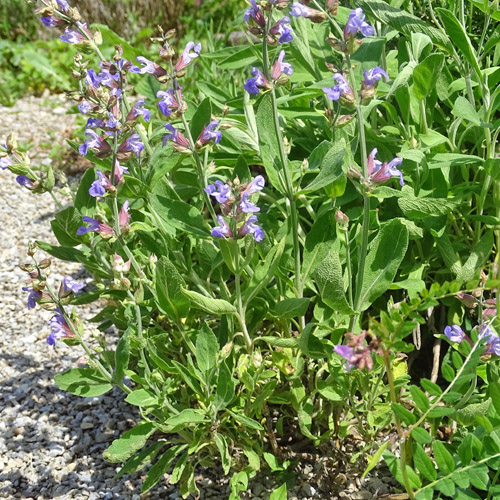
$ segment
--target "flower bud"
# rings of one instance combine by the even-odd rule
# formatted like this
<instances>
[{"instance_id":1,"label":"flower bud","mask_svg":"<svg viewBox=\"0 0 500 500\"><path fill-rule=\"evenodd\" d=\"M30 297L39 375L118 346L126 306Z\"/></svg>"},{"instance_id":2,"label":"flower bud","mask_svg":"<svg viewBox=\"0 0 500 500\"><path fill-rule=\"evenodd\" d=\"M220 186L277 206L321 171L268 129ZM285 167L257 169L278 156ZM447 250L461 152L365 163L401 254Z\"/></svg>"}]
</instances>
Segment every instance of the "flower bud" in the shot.
<instances>
[{"instance_id":1,"label":"flower bud","mask_svg":"<svg viewBox=\"0 0 500 500\"><path fill-rule=\"evenodd\" d=\"M325 6L328 12L334 16L338 15L337 14L339 2L339 0L327 0Z\"/></svg>"},{"instance_id":2,"label":"flower bud","mask_svg":"<svg viewBox=\"0 0 500 500\"><path fill-rule=\"evenodd\" d=\"M19 264L19 268L24 271L26 272L30 272L34 270L34 266L32 264L26 263L24 264Z\"/></svg>"},{"instance_id":3,"label":"flower bud","mask_svg":"<svg viewBox=\"0 0 500 500\"><path fill-rule=\"evenodd\" d=\"M131 263L131 259L129 259L126 263L120 255L115 253L114 255L113 270L120 273L124 273L129 272Z\"/></svg>"},{"instance_id":4,"label":"flower bud","mask_svg":"<svg viewBox=\"0 0 500 500\"><path fill-rule=\"evenodd\" d=\"M335 215L335 220L339 226L346 227L349 225L349 219L347 215L340 210L336 210Z\"/></svg>"},{"instance_id":5,"label":"flower bud","mask_svg":"<svg viewBox=\"0 0 500 500\"><path fill-rule=\"evenodd\" d=\"M51 259L47 259L49 258L45 259L44 258L41 262L40 260L39 267L41 269L45 269L49 267L50 267L51 263Z\"/></svg>"},{"instance_id":6,"label":"flower bud","mask_svg":"<svg viewBox=\"0 0 500 500\"><path fill-rule=\"evenodd\" d=\"M337 120L335 124L338 127L343 127L350 123L353 120L354 116L352 115L341 115Z\"/></svg>"},{"instance_id":7,"label":"flower bud","mask_svg":"<svg viewBox=\"0 0 500 500\"><path fill-rule=\"evenodd\" d=\"M9 152L13 151L13 150L17 149L17 141L14 136L12 132L7 136L6 142L7 148Z\"/></svg>"}]
</instances>

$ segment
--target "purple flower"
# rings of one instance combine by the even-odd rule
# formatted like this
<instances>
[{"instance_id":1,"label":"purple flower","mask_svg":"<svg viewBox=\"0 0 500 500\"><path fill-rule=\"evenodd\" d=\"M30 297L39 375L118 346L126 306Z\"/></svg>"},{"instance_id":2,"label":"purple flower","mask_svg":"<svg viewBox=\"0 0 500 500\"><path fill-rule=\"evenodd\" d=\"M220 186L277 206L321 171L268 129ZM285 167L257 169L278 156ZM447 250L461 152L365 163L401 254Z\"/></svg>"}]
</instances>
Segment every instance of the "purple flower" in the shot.
<instances>
[{"instance_id":1,"label":"purple flower","mask_svg":"<svg viewBox=\"0 0 500 500\"><path fill-rule=\"evenodd\" d=\"M290 11L290 15L297 18L300 17L308 17L313 9L312 9L301 3L297 2L293 2L292 7Z\"/></svg>"},{"instance_id":2,"label":"purple flower","mask_svg":"<svg viewBox=\"0 0 500 500\"><path fill-rule=\"evenodd\" d=\"M69 12L70 8L70 6L66 0L56 0L57 3L62 12L67 13Z\"/></svg>"},{"instance_id":3,"label":"purple flower","mask_svg":"<svg viewBox=\"0 0 500 500\"><path fill-rule=\"evenodd\" d=\"M262 175L258 175L248 184L245 190L246 193L251 194L255 193L262 190L265 186L265 180L263 176Z\"/></svg>"},{"instance_id":4,"label":"purple flower","mask_svg":"<svg viewBox=\"0 0 500 500\"><path fill-rule=\"evenodd\" d=\"M377 67L373 68L369 70L364 70L363 74L364 76L363 85L366 87L370 87L375 85L375 83L379 81L383 77L388 80L389 78L388 74L381 68L377 66Z\"/></svg>"},{"instance_id":5,"label":"purple flower","mask_svg":"<svg viewBox=\"0 0 500 500\"><path fill-rule=\"evenodd\" d=\"M94 181L91 185L89 189L89 194L93 197L102 197L111 186L109 179L97 168L96 172L98 179Z\"/></svg>"},{"instance_id":6,"label":"purple flower","mask_svg":"<svg viewBox=\"0 0 500 500\"><path fill-rule=\"evenodd\" d=\"M137 102L132 108L127 116L127 121L131 121L135 120L138 116L143 116L144 119L147 123L150 119L150 111L146 108L144 107L145 99L141 99L137 101Z\"/></svg>"},{"instance_id":7,"label":"purple flower","mask_svg":"<svg viewBox=\"0 0 500 500\"><path fill-rule=\"evenodd\" d=\"M265 18L261 10L257 5L255 0L251 0L252 7L246 10L244 16L244 21L249 23L251 17L255 21L256 24L262 28L264 28L266 24Z\"/></svg>"},{"instance_id":8,"label":"purple flower","mask_svg":"<svg viewBox=\"0 0 500 500\"><path fill-rule=\"evenodd\" d=\"M34 181L28 177L24 175L19 175L15 177L18 184L29 189L33 188L34 184Z\"/></svg>"},{"instance_id":9,"label":"purple flower","mask_svg":"<svg viewBox=\"0 0 500 500\"><path fill-rule=\"evenodd\" d=\"M125 141L118 147L118 153L135 152L137 157L139 157L140 153L145 147L138 133L133 134Z\"/></svg>"},{"instance_id":10,"label":"purple flower","mask_svg":"<svg viewBox=\"0 0 500 500\"><path fill-rule=\"evenodd\" d=\"M4 170L13 165L12 161L6 156L4 157L0 157L0 168Z\"/></svg>"},{"instance_id":11,"label":"purple flower","mask_svg":"<svg viewBox=\"0 0 500 500\"><path fill-rule=\"evenodd\" d=\"M84 100L77 106L79 111L83 114L87 114L91 112L93 108L92 104L86 100Z\"/></svg>"},{"instance_id":12,"label":"purple flower","mask_svg":"<svg viewBox=\"0 0 500 500\"><path fill-rule=\"evenodd\" d=\"M87 128L91 128L102 127L104 124L103 120L95 118L90 118L87 120L86 127Z\"/></svg>"},{"instance_id":13,"label":"purple flower","mask_svg":"<svg viewBox=\"0 0 500 500\"><path fill-rule=\"evenodd\" d=\"M204 144L214 139L214 145L220 142L222 136L221 132L214 129L219 125L218 121L214 120L204 127L199 137L198 138L197 142Z\"/></svg>"},{"instance_id":14,"label":"purple flower","mask_svg":"<svg viewBox=\"0 0 500 500\"><path fill-rule=\"evenodd\" d=\"M341 95L348 94L352 91L347 81L344 76L340 73L335 73L333 76L334 81L339 82L331 88L323 88L322 90L326 93L328 98L335 101L340 99Z\"/></svg>"},{"instance_id":15,"label":"purple flower","mask_svg":"<svg viewBox=\"0 0 500 500\"><path fill-rule=\"evenodd\" d=\"M400 186L404 186L404 180L402 172L395 167L400 166L403 160L397 157L392 160L388 163L383 163L376 159L375 158L377 152L377 148L374 148L367 159L367 171L371 181L374 182L384 182L392 177L400 177Z\"/></svg>"},{"instance_id":16,"label":"purple flower","mask_svg":"<svg viewBox=\"0 0 500 500\"><path fill-rule=\"evenodd\" d=\"M103 77L102 73L98 74L92 69L88 69L86 75L84 79L84 82L89 86L95 89L97 89L101 82Z\"/></svg>"},{"instance_id":17,"label":"purple flower","mask_svg":"<svg viewBox=\"0 0 500 500\"><path fill-rule=\"evenodd\" d=\"M229 199L231 195L231 191L229 185L224 183L220 180L216 180L214 184L210 184L203 190L208 194L214 197L217 201L219 203L223 204Z\"/></svg>"},{"instance_id":18,"label":"purple flower","mask_svg":"<svg viewBox=\"0 0 500 500\"><path fill-rule=\"evenodd\" d=\"M129 207L129 202L128 200L123 203L123 204L119 213L118 219L120 228L122 228L128 225L130 220Z\"/></svg>"},{"instance_id":19,"label":"purple flower","mask_svg":"<svg viewBox=\"0 0 500 500\"><path fill-rule=\"evenodd\" d=\"M500 337L496 333L491 327L491 326L487 324L483 324L480 326L478 338L481 339L486 339L487 343L487 353L494 354L500 357Z\"/></svg>"},{"instance_id":20,"label":"purple flower","mask_svg":"<svg viewBox=\"0 0 500 500\"><path fill-rule=\"evenodd\" d=\"M228 237L232 237L232 232L227 223L222 216L217 216L217 221L219 224L219 226L217 226L212 229L211 236L225 239L227 235Z\"/></svg>"},{"instance_id":21,"label":"purple flower","mask_svg":"<svg viewBox=\"0 0 500 500\"><path fill-rule=\"evenodd\" d=\"M291 64L283 62L285 55L285 51L281 49L279 56L277 60L274 64L271 71L271 78L275 80L279 78L284 74L288 76L292 74L294 70Z\"/></svg>"},{"instance_id":22,"label":"purple flower","mask_svg":"<svg viewBox=\"0 0 500 500\"><path fill-rule=\"evenodd\" d=\"M179 108L179 102L173 89L171 88L166 91L157 91L157 97L162 99L158 102L158 106L163 115L168 117L173 111L175 109Z\"/></svg>"},{"instance_id":23,"label":"purple flower","mask_svg":"<svg viewBox=\"0 0 500 500\"><path fill-rule=\"evenodd\" d=\"M62 41L72 44L81 44L87 42L87 38L80 33L76 31L66 27L64 35L60 35L59 38ZM87 27L86 23L80 23L80 27L83 29Z\"/></svg>"},{"instance_id":24,"label":"purple flower","mask_svg":"<svg viewBox=\"0 0 500 500\"><path fill-rule=\"evenodd\" d=\"M70 329L62 313L59 311L50 319L49 324L51 329L51 333L47 338L47 342L50 346L54 346L57 340L59 340L62 338L67 338L74 337L74 333Z\"/></svg>"},{"instance_id":25,"label":"purple flower","mask_svg":"<svg viewBox=\"0 0 500 500\"><path fill-rule=\"evenodd\" d=\"M41 297L41 293L36 291L31 287L23 287L22 290L25 291L30 292L28 298L27 305L27 309L32 309L36 307L37 302Z\"/></svg>"},{"instance_id":26,"label":"purple flower","mask_svg":"<svg viewBox=\"0 0 500 500\"><path fill-rule=\"evenodd\" d=\"M163 139L163 145L164 147L169 139L173 142L174 149L179 152L186 152L191 151L190 144L187 138L180 132L168 123L164 125L166 129L170 132L170 134L165 135Z\"/></svg>"},{"instance_id":27,"label":"purple flower","mask_svg":"<svg viewBox=\"0 0 500 500\"><path fill-rule=\"evenodd\" d=\"M273 26L269 31L270 35L278 36L278 44L288 43L293 40L293 31L289 26L285 26L290 24L290 18L287 16L285 16L273 25Z\"/></svg>"},{"instance_id":28,"label":"purple flower","mask_svg":"<svg viewBox=\"0 0 500 500\"><path fill-rule=\"evenodd\" d=\"M76 234L81 235L91 232L95 232L102 233L106 235L110 235L113 233L113 229L110 226L88 216L83 216L81 221L88 223L89 225L88 227L82 226L79 227Z\"/></svg>"},{"instance_id":29,"label":"purple flower","mask_svg":"<svg viewBox=\"0 0 500 500\"><path fill-rule=\"evenodd\" d=\"M261 226L254 223L258 220L256 215L251 215L239 230L239 235L254 234L255 241L259 242L263 240L265 236L265 234Z\"/></svg>"},{"instance_id":30,"label":"purple flower","mask_svg":"<svg viewBox=\"0 0 500 500\"><path fill-rule=\"evenodd\" d=\"M163 68L157 64L150 60L142 56L140 56L135 59L143 65L141 69L135 66L131 66L130 72L144 74L148 73L153 75L156 77L160 77L166 75L167 71Z\"/></svg>"},{"instance_id":31,"label":"purple flower","mask_svg":"<svg viewBox=\"0 0 500 500\"><path fill-rule=\"evenodd\" d=\"M344 38L347 40L350 36L354 36L360 31L363 36L373 36L375 33L375 29L367 23L365 21L365 16L363 12L362 8L356 8L350 12L344 31Z\"/></svg>"},{"instance_id":32,"label":"purple flower","mask_svg":"<svg viewBox=\"0 0 500 500\"><path fill-rule=\"evenodd\" d=\"M77 293L85 287L85 284L78 283L78 282L74 280L69 276L65 276L63 279L63 288L64 292L68 293L70 292Z\"/></svg>"},{"instance_id":33,"label":"purple flower","mask_svg":"<svg viewBox=\"0 0 500 500\"><path fill-rule=\"evenodd\" d=\"M243 86L246 91L250 94L257 95L259 92L259 88L263 88L267 86L269 82L267 80L261 72L254 66L251 71L251 72L254 77L247 79Z\"/></svg>"},{"instance_id":34,"label":"purple flower","mask_svg":"<svg viewBox=\"0 0 500 500\"><path fill-rule=\"evenodd\" d=\"M240 203L239 202L238 210L245 213L255 213L260 211L260 208L254 204L249 201L248 200L249 196L249 192L243 192Z\"/></svg>"},{"instance_id":35,"label":"purple flower","mask_svg":"<svg viewBox=\"0 0 500 500\"><path fill-rule=\"evenodd\" d=\"M336 345L334 348L334 352L335 352L341 356L347 361L345 367L346 371L349 371L354 368L355 365L352 363L354 355L354 350L353 348L346 345Z\"/></svg>"},{"instance_id":36,"label":"purple flower","mask_svg":"<svg viewBox=\"0 0 500 500\"><path fill-rule=\"evenodd\" d=\"M465 336L465 334L459 325L453 324L455 325L450 326L446 326L444 330L444 333L448 338L451 342L455 342L460 343L464 340Z\"/></svg>"},{"instance_id":37,"label":"purple flower","mask_svg":"<svg viewBox=\"0 0 500 500\"><path fill-rule=\"evenodd\" d=\"M44 16L46 17L41 17L40 20L45 26L50 27L56 27L60 25L62 21L61 19L56 18L52 16Z\"/></svg>"},{"instance_id":38,"label":"purple flower","mask_svg":"<svg viewBox=\"0 0 500 500\"><path fill-rule=\"evenodd\" d=\"M192 60L198 57L201 51L201 43L196 44L190 40L186 46L184 50L178 60L175 66L175 71L180 71L189 65Z\"/></svg>"},{"instance_id":39,"label":"purple flower","mask_svg":"<svg viewBox=\"0 0 500 500\"><path fill-rule=\"evenodd\" d=\"M90 137L89 139L85 140L83 144L79 146L79 153L86 157L89 148L100 149L102 148L103 144L102 138L95 131L91 129L86 129L84 134Z\"/></svg>"}]
</instances>

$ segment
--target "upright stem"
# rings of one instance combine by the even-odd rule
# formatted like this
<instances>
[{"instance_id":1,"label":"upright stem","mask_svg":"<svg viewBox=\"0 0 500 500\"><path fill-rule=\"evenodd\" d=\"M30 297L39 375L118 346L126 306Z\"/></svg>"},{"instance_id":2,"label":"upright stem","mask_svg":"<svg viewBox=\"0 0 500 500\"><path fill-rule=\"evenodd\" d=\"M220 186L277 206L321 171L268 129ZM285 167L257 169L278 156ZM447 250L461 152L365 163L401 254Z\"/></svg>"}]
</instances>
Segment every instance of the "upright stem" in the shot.
<instances>
[{"instance_id":1,"label":"upright stem","mask_svg":"<svg viewBox=\"0 0 500 500\"><path fill-rule=\"evenodd\" d=\"M295 293L298 298L303 297L303 286L301 274L301 263L299 233L299 224L294 190L287 157L283 144L283 138L279 122L279 118L275 88L271 88L271 94L273 118L273 122L278 144L279 154L284 177L284 184L290 215L290 221L292 233L294 250L295 272ZM266 37L271 25L272 19L272 9L268 14L266 30L263 41L263 69L265 77L270 81L270 65L267 41ZM301 316L301 326L305 327L305 320Z\"/></svg>"},{"instance_id":2,"label":"upright stem","mask_svg":"<svg viewBox=\"0 0 500 500\"><path fill-rule=\"evenodd\" d=\"M365 263L367 254L370 216L370 202L365 184L361 184L363 193L363 211L362 234L362 239L360 249L358 255L358 267L355 291L354 306L354 310L358 312L361 305L361 293L363 285ZM358 124L360 150L361 156L361 165L363 174L363 178L367 179L367 153L363 114L359 97L356 92L356 83L354 73L349 54L346 54L346 60L348 68L348 73L350 85L353 92L356 96L356 116ZM352 319L350 327L353 327L357 318L357 312Z\"/></svg>"}]
</instances>

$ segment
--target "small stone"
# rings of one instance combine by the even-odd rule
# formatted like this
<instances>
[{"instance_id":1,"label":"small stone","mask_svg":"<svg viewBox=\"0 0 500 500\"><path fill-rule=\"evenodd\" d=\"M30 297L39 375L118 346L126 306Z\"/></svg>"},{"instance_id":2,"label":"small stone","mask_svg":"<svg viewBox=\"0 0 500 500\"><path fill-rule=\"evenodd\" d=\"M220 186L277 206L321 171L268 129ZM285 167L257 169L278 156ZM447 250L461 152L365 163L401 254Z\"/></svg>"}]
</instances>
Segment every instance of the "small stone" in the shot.
<instances>
[{"instance_id":1,"label":"small stone","mask_svg":"<svg viewBox=\"0 0 500 500\"><path fill-rule=\"evenodd\" d=\"M312 485L306 484L302 486L301 490L304 495L308 497L312 497L316 494L316 490Z\"/></svg>"}]
</instances>

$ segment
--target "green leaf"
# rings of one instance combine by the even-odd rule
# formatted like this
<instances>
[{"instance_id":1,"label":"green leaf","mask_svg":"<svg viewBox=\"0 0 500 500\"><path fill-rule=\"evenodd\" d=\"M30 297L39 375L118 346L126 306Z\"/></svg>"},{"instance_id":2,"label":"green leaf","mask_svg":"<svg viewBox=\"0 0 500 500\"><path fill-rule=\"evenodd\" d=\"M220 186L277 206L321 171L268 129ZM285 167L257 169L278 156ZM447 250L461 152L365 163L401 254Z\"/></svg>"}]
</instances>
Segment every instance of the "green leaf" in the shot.
<instances>
[{"instance_id":1,"label":"green leaf","mask_svg":"<svg viewBox=\"0 0 500 500\"><path fill-rule=\"evenodd\" d=\"M210 99L207 97L201 102L193 116L191 120L191 134L195 142L196 142L204 127L210 123L211 119L212 112Z\"/></svg>"},{"instance_id":2,"label":"green leaf","mask_svg":"<svg viewBox=\"0 0 500 500\"><path fill-rule=\"evenodd\" d=\"M134 90L139 94L145 96L150 103L156 102L157 97L157 92L161 89L161 85L155 77L151 74L145 74L139 81L135 86Z\"/></svg>"},{"instance_id":3,"label":"green leaf","mask_svg":"<svg viewBox=\"0 0 500 500\"><path fill-rule=\"evenodd\" d=\"M149 437L155 430L155 425L151 421L139 424L133 428L127 431L119 438L113 441L111 445L103 452L103 456L106 461L113 463L117 463L125 461L137 451L143 447Z\"/></svg>"},{"instance_id":4,"label":"green leaf","mask_svg":"<svg viewBox=\"0 0 500 500\"><path fill-rule=\"evenodd\" d=\"M430 418L440 418L451 415L456 411L452 408L447 407L443 406L436 406L436 407L429 411L428 416Z\"/></svg>"},{"instance_id":5,"label":"green leaf","mask_svg":"<svg viewBox=\"0 0 500 500\"><path fill-rule=\"evenodd\" d=\"M475 244L467 260L463 265L457 275L457 280L463 282L472 281L477 272L479 276L479 271L490 255L494 242L493 230L489 230L481 237L480 241Z\"/></svg>"},{"instance_id":6,"label":"green leaf","mask_svg":"<svg viewBox=\"0 0 500 500\"><path fill-rule=\"evenodd\" d=\"M302 351L305 355L314 359L321 359L327 356L326 354L324 346L320 339L315 336L313 332L316 326L312 323L308 323L300 335L299 340L299 346Z\"/></svg>"},{"instance_id":7,"label":"green leaf","mask_svg":"<svg viewBox=\"0 0 500 500\"><path fill-rule=\"evenodd\" d=\"M167 257L163 256L158 260L156 267L156 277L155 284L158 301L158 306L161 311L170 316L178 320L187 316L189 309L189 301L182 293L182 288L186 285L184 280L177 269Z\"/></svg>"},{"instance_id":8,"label":"green leaf","mask_svg":"<svg viewBox=\"0 0 500 500\"><path fill-rule=\"evenodd\" d=\"M471 42L467 34L462 26L451 10L440 8L436 8L435 11L439 16L449 37L453 42L453 43L462 53L475 72L477 77L482 79L480 67Z\"/></svg>"},{"instance_id":9,"label":"green leaf","mask_svg":"<svg viewBox=\"0 0 500 500\"><path fill-rule=\"evenodd\" d=\"M500 382L491 382L488 387L493 406L498 416L500 417Z\"/></svg>"},{"instance_id":10,"label":"green leaf","mask_svg":"<svg viewBox=\"0 0 500 500\"><path fill-rule=\"evenodd\" d=\"M74 206L77 211L83 215L87 215L91 210L95 208L96 204L96 198L89 194L89 190L91 186L95 179L95 172L93 168L89 168L91 169L86 170L80 181L80 182L75 198Z\"/></svg>"},{"instance_id":11,"label":"green leaf","mask_svg":"<svg viewBox=\"0 0 500 500\"><path fill-rule=\"evenodd\" d=\"M398 198L398 204L405 216L414 220L417 219L422 219L428 217L446 215L452 211L456 206L453 202L444 199L426 198L405 198Z\"/></svg>"},{"instance_id":12,"label":"green leaf","mask_svg":"<svg viewBox=\"0 0 500 500\"><path fill-rule=\"evenodd\" d=\"M76 207L71 206L59 212L55 215L55 219L51 221L51 227L59 243L63 246L72 247L80 244L81 240L76 234L78 229L82 224L82 218L75 208Z\"/></svg>"},{"instance_id":13,"label":"green leaf","mask_svg":"<svg viewBox=\"0 0 500 500\"><path fill-rule=\"evenodd\" d=\"M272 97L268 93L263 96L256 114L256 120L259 137L260 156L261 156L267 175L272 186L281 193L285 193L282 178L284 166L281 165L279 145L278 140L274 126L274 121ZM287 164L284 168L288 168Z\"/></svg>"},{"instance_id":14,"label":"green leaf","mask_svg":"<svg viewBox=\"0 0 500 500\"><path fill-rule=\"evenodd\" d=\"M424 390L428 392L430 395L435 396L440 396L442 392L441 388L436 384L429 380L425 378L424 378L420 380L420 383Z\"/></svg>"},{"instance_id":15,"label":"green leaf","mask_svg":"<svg viewBox=\"0 0 500 500\"><path fill-rule=\"evenodd\" d=\"M488 471L488 466L484 464L470 468L469 473L469 477L471 485L480 490L487 490L490 481Z\"/></svg>"},{"instance_id":16,"label":"green leaf","mask_svg":"<svg viewBox=\"0 0 500 500\"><path fill-rule=\"evenodd\" d=\"M476 438L473 434L466 434L459 447L458 448L458 454L463 465L464 466L469 465L472 460L473 456L473 439Z\"/></svg>"},{"instance_id":17,"label":"green leaf","mask_svg":"<svg viewBox=\"0 0 500 500\"><path fill-rule=\"evenodd\" d=\"M427 455L420 444L416 443L414 449L413 458L415 467L420 474L424 477L430 481L434 481L437 477L437 472L431 459Z\"/></svg>"},{"instance_id":18,"label":"green leaf","mask_svg":"<svg viewBox=\"0 0 500 500\"><path fill-rule=\"evenodd\" d=\"M432 442L432 438L428 432L424 429L420 427L417 427L412 429L411 434L414 440L419 443L422 444L427 444Z\"/></svg>"},{"instance_id":19,"label":"green leaf","mask_svg":"<svg viewBox=\"0 0 500 500\"><path fill-rule=\"evenodd\" d=\"M395 219L383 225L376 238L372 243L366 259L364 274L363 285L359 299L360 309L362 311L366 310L375 300L385 292L392 283L399 267L406 253L408 245L408 231L405 225L399 220Z\"/></svg>"},{"instance_id":20,"label":"green leaf","mask_svg":"<svg viewBox=\"0 0 500 500\"><path fill-rule=\"evenodd\" d=\"M419 18L405 11L399 9L381 0L359 0L356 5L363 8L365 12L370 13L384 24L387 24L396 30L404 34L409 35L413 33L422 33L428 35L435 44L447 49L451 53L452 49L452 45L447 37L439 30L433 27Z\"/></svg>"},{"instance_id":21,"label":"green leaf","mask_svg":"<svg viewBox=\"0 0 500 500\"><path fill-rule=\"evenodd\" d=\"M114 379L117 383L121 382L123 378L128 367L130 356L130 338L132 330L129 327L123 334L118 342L115 354L115 370Z\"/></svg>"},{"instance_id":22,"label":"green leaf","mask_svg":"<svg viewBox=\"0 0 500 500\"><path fill-rule=\"evenodd\" d=\"M60 389L82 397L92 397L101 395L111 390L113 386L99 373L99 371L92 368L73 368L55 376L54 379L56 384Z\"/></svg>"},{"instance_id":23,"label":"green leaf","mask_svg":"<svg viewBox=\"0 0 500 500\"><path fill-rule=\"evenodd\" d=\"M368 462L368 466L363 473L362 478L363 480L369 472L374 468L376 467L380 460L384 452L390 444L390 440L387 440L379 447L376 453L372 456L370 458Z\"/></svg>"},{"instance_id":24,"label":"green leaf","mask_svg":"<svg viewBox=\"0 0 500 500\"><path fill-rule=\"evenodd\" d=\"M462 118L475 124L479 126L481 123L480 117L475 108L470 102L469 100L462 96L459 96L455 102L452 110L452 114L457 117Z\"/></svg>"},{"instance_id":25,"label":"green leaf","mask_svg":"<svg viewBox=\"0 0 500 500\"><path fill-rule=\"evenodd\" d=\"M275 316L279 318L294 318L299 317L305 315L308 309L310 298L288 298L284 299L277 304L272 313L274 317Z\"/></svg>"},{"instance_id":26,"label":"green leaf","mask_svg":"<svg viewBox=\"0 0 500 500\"><path fill-rule=\"evenodd\" d=\"M226 314L233 314L237 312L235 307L228 302L222 299L216 299L205 296L197 292L188 290L181 288L181 292L190 300L192 307L200 309L211 314L219 315Z\"/></svg>"},{"instance_id":27,"label":"green leaf","mask_svg":"<svg viewBox=\"0 0 500 500\"><path fill-rule=\"evenodd\" d=\"M285 247L286 238L284 236L280 242L272 247L265 257L265 261L257 266L254 271L254 275L243 293L244 296L245 306L247 306L263 287L267 286L269 282L273 277L278 266Z\"/></svg>"},{"instance_id":28,"label":"green leaf","mask_svg":"<svg viewBox=\"0 0 500 500\"><path fill-rule=\"evenodd\" d=\"M399 403L391 403L391 407L394 413L401 421L407 425L412 425L416 423L416 416Z\"/></svg>"},{"instance_id":29,"label":"green leaf","mask_svg":"<svg viewBox=\"0 0 500 500\"><path fill-rule=\"evenodd\" d=\"M413 385L411 386L410 387L410 392L412 396L413 400L416 404L416 405L422 412L430 407L430 403L429 400L425 394L419 387Z\"/></svg>"},{"instance_id":30,"label":"green leaf","mask_svg":"<svg viewBox=\"0 0 500 500\"><path fill-rule=\"evenodd\" d=\"M177 200L172 200L161 195L151 194L150 197L151 204L160 217L169 225L196 236L207 237L209 233L206 227L206 223L200 211L193 205Z\"/></svg>"},{"instance_id":31,"label":"green leaf","mask_svg":"<svg viewBox=\"0 0 500 500\"><path fill-rule=\"evenodd\" d=\"M125 39L121 37L117 34L110 28L106 25L102 24L94 23L93 22L92 27L100 31L103 39L106 42L111 46L120 45L123 50L123 57L128 60L135 61L136 57L141 55L141 51L138 47L134 47L128 43Z\"/></svg>"},{"instance_id":32,"label":"green leaf","mask_svg":"<svg viewBox=\"0 0 500 500\"><path fill-rule=\"evenodd\" d=\"M205 413L202 411L188 408L183 410L178 414L170 417L166 419L165 424L169 427L173 429L181 428L191 424L195 424L207 421Z\"/></svg>"},{"instance_id":33,"label":"green leaf","mask_svg":"<svg viewBox=\"0 0 500 500\"><path fill-rule=\"evenodd\" d=\"M217 380L216 392L214 400L214 405L217 411L219 411L227 406L231 401L235 395L235 384L231 373L225 361L220 364L218 373Z\"/></svg>"},{"instance_id":34,"label":"green leaf","mask_svg":"<svg viewBox=\"0 0 500 500\"><path fill-rule=\"evenodd\" d=\"M314 272L314 279L318 288L322 301L329 307L335 311L344 314L352 314L352 310L345 296L343 275L339 257L337 252L331 251L320 263L316 268Z\"/></svg>"},{"instance_id":35,"label":"green leaf","mask_svg":"<svg viewBox=\"0 0 500 500\"><path fill-rule=\"evenodd\" d=\"M447 478L444 478L440 480L435 484L434 488L443 494L443 495L448 496L454 498L455 496L456 489L455 484L451 479Z\"/></svg>"},{"instance_id":36,"label":"green leaf","mask_svg":"<svg viewBox=\"0 0 500 500\"><path fill-rule=\"evenodd\" d=\"M159 482L170 467L178 454L188 446L186 445L177 445L170 447L150 469L142 486L142 493L146 493L155 485Z\"/></svg>"},{"instance_id":37,"label":"green leaf","mask_svg":"<svg viewBox=\"0 0 500 500\"><path fill-rule=\"evenodd\" d=\"M231 466L231 462L232 462L227 441L225 437L218 433L215 433L215 442L218 449L221 457L221 461L224 473L226 475L228 474Z\"/></svg>"},{"instance_id":38,"label":"green leaf","mask_svg":"<svg viewBox=\"0 0 500 500\"><path fill-rule=\"evenodd\" d=\"M284 483L279 487L277 488L272 491L270 497L269 495L269 500L287 500L287 490L286 483Z\"/></svg>"},{"instance_id":39,"label":"green leaf","mask_svg":"<svg viewBox=\"0 0 500 500\"><path fill-rule=\"evenodd\" d=\"M58 246L37 240L36 242L39 248L43 250L53 256L59 259L64 261L75 262L82 262L82 260L85 260L85 256L82 251L71 247Z\"/></svg>"},{"instance_id":40,"label":"green leaf","mask_svg":"<svg viewBox=\"0 0 500 500\"><path fill-rule=\"evenodd\" d=\"M298 338L288 338L278 337L264 336L259 339L266 342L270 345L285 348L298 348Z\"/></svg>"},{"instance_id":41,"label":"green leaf","mask_svg":"<svg viewBox=\"0 0 500 500\"><path fill-rule=\"evenodd\" d=\"M426 98L435 87L437 79L442 69L444 62L444 56L439 53L430 55L414 68L413 75L413 91L418 100L422 100Z\"/></svg>"},{"instance_id":42,"label":"green leaf","mask_svg":"<svg viewBox=\"0 0 500 500\"><path fill-rule=\"evenodd\" d=\"M330 210L318 217L306 236L303 254L302 264L303 280L305 282L311 272L315 269L316 265L326 257L330 249L336 233L334 219L334 210Z\"/></svg>"},{"instance_id":43,"label":"green leaf","mask_svg":"<svg viewBox=\"0 0 500 500\"><path fill-rule=\"evenodd\" d=\"M204 324L201 329L196 338L196 359L198 367L202 372L207 372L213 368L216 364L219 347L217 338L208 325Z\"/></svg>"},{"instance_id":44,"label":"green leaf","mask_svg":"<svg viewBox=\"0 0 500 500\"><path fill-rule=\"evenodd\" d=\"M158 400L155 396L145 389L136 389L127 395L125 401L135 406L143 407L147 407L154 406L158 404Z\"/></svg>"},{"instance_id":45,"label":"green leaf","mask_svg":"<svg viewBox=\"0 0 500 500\"><path fill-rule=\"evenodd\" d=\"M132 474L142 469L151 462L156 456L160 450L166 443L165 441L161 441L153 444L149 446L128 460L120 470L114 477L113 479L117 479L123 476L128 474Z\"/></svg>"},{"instance_id":46,"label":"green leaf","mask_svg":"<svg viewBox=\"0 0 500 500\"><path fill-rule=\"evenodd\" d=\"M228 69L232 69L249 68L256 63L258 59L257 55L258 46L254 46L252 47L246 47L242 49L237 52L232 54L224 59L218 63L219 68ZM222 51L217 51L213 54L222 54Z\"/></svg>"},{"instance_id":47,"label":"green leaf","mask_svg":"<svg viewBox=\"0 0 500 500\"><path fill-rule=\"evenodd\" d=\"M250 418L230 410L227 410L230 415L237 421L244 426L251 428L256 430L263 431L264 429L261 424L254 420Z\"/></svg>"},{"instance_id":48,"label":"green leaf","mask_svg":"<svg viewBox=\"0 0 500 500\"><path fill-rule=\"evenodd\" d=\"M453 458L451 454L447 449L443 442L439 441L434 441L432 445L435 459L440 471L446 474L451 474L455 468L455 464Z\"/></svg>"},{"instance_id":49,"label":"green leaf","mask_svg":"<svg viewBox=\"0 0 500 500\"><path fill-rule=\"evenodd\" d=\"M321 164L320 171L316 177L304 188L298 193L301 194L313 192L331 184L343 174L343 170L342 167L345 155L345 148L339 151L337 145L333 145L325 156Z\"/></svg>"}]
</instances>

